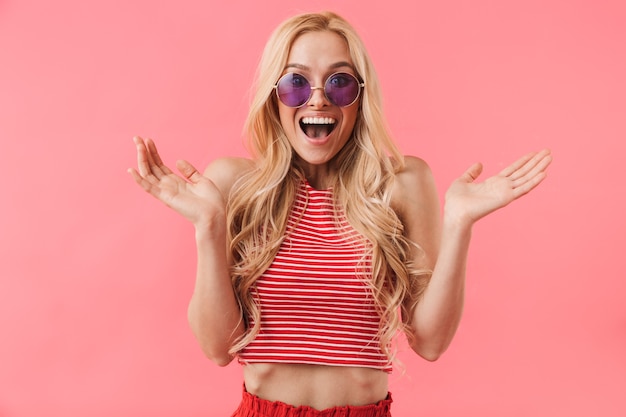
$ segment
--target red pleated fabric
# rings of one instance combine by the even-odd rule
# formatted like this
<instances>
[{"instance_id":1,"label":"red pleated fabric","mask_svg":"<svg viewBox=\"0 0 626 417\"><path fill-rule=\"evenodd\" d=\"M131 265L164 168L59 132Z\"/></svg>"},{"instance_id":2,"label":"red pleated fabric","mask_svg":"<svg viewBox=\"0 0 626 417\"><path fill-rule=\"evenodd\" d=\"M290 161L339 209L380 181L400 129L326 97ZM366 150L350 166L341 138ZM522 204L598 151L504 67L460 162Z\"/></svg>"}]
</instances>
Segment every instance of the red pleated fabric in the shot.
<instances>
[{"instance_id":1,"label":"red pleated fabric","mask_svg":"<svg viewBox=\"0 0 626 417\"><path fill-rule=\"evenodd\" d=\"M331 408L323 410L316 410L307 406L300 406L296 407L280 402L275 402L264 400L245 391L244 390L242 401L239 407L231 417L391 417L390 409L392 400L390 393L386 399L374 404L362 406L344 406Z\"/></svg>"}]
</instances>

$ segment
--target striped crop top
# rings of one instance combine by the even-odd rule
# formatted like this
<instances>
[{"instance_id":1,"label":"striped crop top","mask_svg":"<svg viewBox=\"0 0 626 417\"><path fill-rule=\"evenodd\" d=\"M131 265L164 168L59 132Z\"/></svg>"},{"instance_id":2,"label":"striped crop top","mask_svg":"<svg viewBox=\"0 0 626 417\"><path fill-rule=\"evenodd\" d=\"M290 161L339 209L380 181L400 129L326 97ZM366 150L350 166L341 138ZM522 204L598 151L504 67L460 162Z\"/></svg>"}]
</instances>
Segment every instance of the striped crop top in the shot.
<instances>
[{"instance_id":1,"label":"striped crop top","mask_svg":"<svg viewBox=\"0 0 626 417\"><path fill-rule=\"evenodd\" d=\"M376 368L390 373L392 368L387 357L381 350L378 335L380 318L370 288L365 280L371 279L370 264L363 261L366 247L362 236L355 231L341 214L337 221L334 209L332 191L314 189L305 181L297 194L295 203L288 220L287 235L270 267L259 277L251 291L260 308L261 314L260 333L238 353L238 361L243 364L259 362L309 364Z\"/></svg>"}]
</instances>

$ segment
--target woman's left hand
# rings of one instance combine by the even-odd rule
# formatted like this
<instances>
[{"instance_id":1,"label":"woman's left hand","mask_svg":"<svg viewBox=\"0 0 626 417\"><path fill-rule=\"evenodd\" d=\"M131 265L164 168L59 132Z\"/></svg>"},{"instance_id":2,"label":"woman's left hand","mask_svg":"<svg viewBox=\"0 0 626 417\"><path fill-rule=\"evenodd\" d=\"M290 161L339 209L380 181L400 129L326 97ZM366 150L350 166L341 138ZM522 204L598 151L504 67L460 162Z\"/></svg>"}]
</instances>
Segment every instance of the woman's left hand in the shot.
<instances>
[{"instance_id":1,"label":"woman's left hand","mask_svg":"<svg viewBox=\"0 0 626 417\"><path fill-rule=\"evenodd\" d=\"M504 169L498 174L480 182L475 181L482 171L482 164L478 163L474 164L460 177L452 183L446 193L445 200L445 216L470 225L490 213L509 204L513 201L531 191L545 179L547 168L553 160L549 150L543 150L539 152L529 153Z\"/></svg>"}]
</instances>

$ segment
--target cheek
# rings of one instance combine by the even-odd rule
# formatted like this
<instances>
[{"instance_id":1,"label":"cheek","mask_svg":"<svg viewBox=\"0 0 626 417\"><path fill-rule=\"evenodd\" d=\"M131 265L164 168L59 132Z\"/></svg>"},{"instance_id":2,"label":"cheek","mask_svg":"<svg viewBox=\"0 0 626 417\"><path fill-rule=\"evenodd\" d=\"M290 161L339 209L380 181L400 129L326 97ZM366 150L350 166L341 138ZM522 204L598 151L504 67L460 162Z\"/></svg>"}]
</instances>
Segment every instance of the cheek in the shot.
<instances>
[{"instance_id":1,"label":"cheek","mask_svg":"<svg viewBox=\"0 0 626 417\"><path fill-rule=\"evenodd\" d=\"M289 108L285 106L279 106L279 116L280 122L282 127L285 132L291 132L295 130L295 124L294 119L295 115L293 109Z\"/></svg>"},{"instance_id":2,"label":"cheek","mask_svg":"<svg viewBox=\"0 0 626 417\"><path fill-rule=\"evenodd\" d=\"M358 111L356 108L354 111L348 112L344 112L344 120L343 118L344 123L343 124L344 134L351 136L355 126L358 115Z\"/></svg>"}]
</instances>

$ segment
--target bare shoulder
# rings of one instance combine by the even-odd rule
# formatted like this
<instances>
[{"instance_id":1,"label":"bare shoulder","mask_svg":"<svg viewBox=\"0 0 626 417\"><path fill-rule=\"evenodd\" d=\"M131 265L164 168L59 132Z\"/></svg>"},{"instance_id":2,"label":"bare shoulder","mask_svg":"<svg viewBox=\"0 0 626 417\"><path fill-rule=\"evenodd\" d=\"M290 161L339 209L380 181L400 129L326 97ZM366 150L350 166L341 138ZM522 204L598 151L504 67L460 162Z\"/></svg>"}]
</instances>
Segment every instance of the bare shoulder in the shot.
<instances>
[{"instance_id":1,"label":"bare shoulder","mask_svg":"<svg viewBox=\"0 0 626 417\"><path fill-rule=\"evenodd\" d=\"M404 169L397 173L391 200L392 207L403 224L405 235L412 241L420 245L426 257L425 263L432 269L437 258L440 232L440 206L439 197L431 169L425 161L416 157L406 156Z\"/></svg>"},{"instance_id":2,"label":"bare shoulder","mask_svg":"<svg viewBox=\"0 0 626 417\"><path fill-rule=\"evenodd\" d=\"M432 173L430 168L428 164L422 159L418 157L414 156L406 155L404 158L405 165L403 169L397 173L397 176L400 181L413 181L413 182L430 178L432 177Z\"/></svg>"},{"instance_id":3,"label":"bare shoulder","mask_svg":"<svg viewBox=\"0 0 626 417\"><path fill-rule=\"evenodd\" d=\"M438 198L433 175L429 166L423 159L413 156L405 156L405 162L404 167L401 171L397 172L392 195L392 206L396 209L402 212L406 211L407 207L416 204L430 203L430 199Z\"/></svg>"},{"instance_id":4,"label":"bare shoulder","mask_svg":"<svg viewBox=\"0 0 626 417\"><path fill-rule=\"evenodd\" d=\"M236 157L223 157L215 160L208 165L204 172L204 176L210 179L220 190L223 196L228 196L231 189L237 180L247 173L254 169L255 163L251 160L246 158Z\"/></svg>"}]
</instances>

